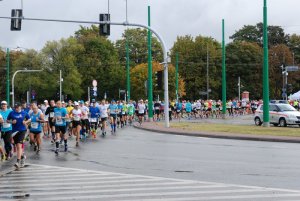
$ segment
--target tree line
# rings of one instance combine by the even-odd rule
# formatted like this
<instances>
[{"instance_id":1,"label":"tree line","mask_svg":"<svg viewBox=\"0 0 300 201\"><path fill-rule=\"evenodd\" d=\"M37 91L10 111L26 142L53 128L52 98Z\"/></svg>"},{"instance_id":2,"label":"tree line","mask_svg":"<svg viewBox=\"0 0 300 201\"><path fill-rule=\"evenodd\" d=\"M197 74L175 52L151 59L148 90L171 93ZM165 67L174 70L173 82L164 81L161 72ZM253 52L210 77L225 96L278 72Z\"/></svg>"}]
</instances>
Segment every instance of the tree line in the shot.
<instances>
[{"instance_id":1,"label":"tree line","mask_svg":"<svg viewBox=\"0 0 300 201\"><path fill-rule=\"evenodd\" d=\"M126 89L126 41L129 47L131 86L131 97L135 99L147 97L144 83L147 79L147 63L148 59L147 46L147 31L143 29L126 29L121 38L115 42L110 41L107 37L99 36L97 25L87 27L81 26L72 36L55 41L48 41L40 51L32 49L22 50L11 50L10 55L10 80L15 71L23 68L32 69L43 69L42 73L18 74L15 80L15 97L17 101L26 99L26 92L35 90L38 100L54 98L58 100L59 84L59 72L62 71L63 79L63 94L66 100L87 99L88 89L92 84L92 80L98 80L98 99L104 98L104 93L110 99L119 97L119 89ZM175 58L177 53L179 60L179 94L181 98L193 100L207 97L200 92L206 91L207 81L207 68L209 72L208 80L211 91L209 95L211 99L221 99L221 56L222 52L221 43L213 38L200 35L195 37L187 35L178 37L170 51L171 60L169 78L170 98L175 99ZM227 95L228 99L238 98L238 77L241 81L241 91L250 91L250 99L257 99L262 97L262 68L263 64L262 29L262 22L255 25L246 25L230 36L230 42L226 44L226 61ZM281 65L297 65L300 61L300 36L295 34L291 35L286 34L280 26L268 26L269 36L270 96L273 100L281 98L283 83ZM152 42L153 82L153 94L155 98L159 97L163 98L163 90L156 87L155 72L163 70L163 66L159 64L163 58L161 45L154 36ZM0 50L0 98L5 100L6 74L6 52ZM292 86L287 93L297 92L300 87L300 72L290 72L288 80Z\"/></svg>"}]
</instances>

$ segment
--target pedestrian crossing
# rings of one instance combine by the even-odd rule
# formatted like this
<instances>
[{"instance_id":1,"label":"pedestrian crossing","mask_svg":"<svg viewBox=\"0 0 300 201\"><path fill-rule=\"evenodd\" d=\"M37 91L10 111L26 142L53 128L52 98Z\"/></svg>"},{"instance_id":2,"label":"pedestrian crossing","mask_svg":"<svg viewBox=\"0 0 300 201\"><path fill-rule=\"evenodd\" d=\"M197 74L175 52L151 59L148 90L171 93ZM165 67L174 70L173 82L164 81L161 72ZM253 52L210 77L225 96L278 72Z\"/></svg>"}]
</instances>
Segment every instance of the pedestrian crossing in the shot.
<instances>
[{"instance_id":1,"label":"pedestrian crossing","mask_svg":"<svg viewBox=\"0 0 300 201\"><path fill-rule=\"evenodd\" d=\"M275 201L279 200L286 201L293 201L300 200L300 190L279 189L250 186L235 185L218 183L176 179L138 175L98 171L61 167L31 164L28 164L25 168L11 172L0 177L0 200L33 200L46 201L71 200L124 201L184 201L217 200L236 200Z\"/></svg>"}]
</instances>

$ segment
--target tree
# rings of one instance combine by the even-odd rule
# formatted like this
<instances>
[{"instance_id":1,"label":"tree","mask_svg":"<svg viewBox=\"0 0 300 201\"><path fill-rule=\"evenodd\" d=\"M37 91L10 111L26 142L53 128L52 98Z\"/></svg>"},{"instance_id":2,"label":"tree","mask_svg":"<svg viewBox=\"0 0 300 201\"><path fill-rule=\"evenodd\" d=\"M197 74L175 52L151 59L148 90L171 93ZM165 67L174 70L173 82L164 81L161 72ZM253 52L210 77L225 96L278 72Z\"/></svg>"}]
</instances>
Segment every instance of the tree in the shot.
<instances>
[{"instance_id":1,"label":"tree","mask_svg":"<svg viewBox=\"0 0 300 201\"><path fill-rule=\"evenodd\" d=\"M250 92L251 99L257 99L262 97L262 57L263 55L262 48L255 43L253 43L242 41L236 41L227 45L226 50L227 51L226 58L226 68L227 90L227 99L233 99L238 97L238 77L240 77L242 89L241 90Z\"/></svg>"},{"instance_id":2,"label":"tree","mask_svg":"<svg viewBox=\"0 0 300 201\"><path fill-rule=\"evenodd\" d=\"M246 25L241 29L231 36L230 35L230 39L233 39L233 41L239 41L252 42L256 43L262 47L263 45L263 23L257 23L255 26L251 25ZM281 44L287 44L289 39L289 36L285 34L284 30L279 26L268 26L268 35L269 45L270 47Z\"/></svg>"},{"instance_id":3,"label":"tree","mask_svg":"<svg viewBox=\"0 0 300 201\"><path fill-rule=\"evenodd\" d=\"M137 28L135 29L126 29L122 36L122 38L123 39L117 40L115 45L117 49L121 63L124 65L126 61L126 40L128 41L129 51L130 65L133 66L144 63L147 63L148 59L148 42L147 44L148 38L148 33L146 29ZM152 36L152 59L155 61L161 62L163 59L163 54L161 45L157 38Z\"/></svg>"},{"instance_id":4,"label":"tree","mask_svg":"<svg viewBox=\"0 0 300 201\"><path fill-rule=\"evenodd\" d=\"M98 27L94 26L90 27L81 27L79 31L77 31L75 37L79 43L83 46L83 51L77 55L78 59L77 67L79 71L82 76L83 81L81 87L84 89L91 85L93 79L97 80L99 84L98 89L99 98L103 98L105 92L109 98L118 98L118 90L121 88L125 88L125 68L120 65L120 61L118 53L112 42L105 37L98 35Z\"/></svg>"},{"instance_id":5,"label":"tree","mask_svg":"<svg viewBox=\"0 0 300 201\"><path fill-rule=\"evenodd\" d=\"M300 63L300 36L295 34L294 34L289 37L288 47L290 48L294 55L294 59L295 65L296 64Z\"/></svg>"},{"instance_id":6,"label":"tree","mask_svg":"<svg viewBox=\"0 0 300 201\"><path fill-rule=\"evenodd\" d=\"M206 98L206 96L200 96L199 91L206 91L206 87L207 83L206 79L207 65L207 52L209 56L209 81L212 92L210 93L210 97L218 100L221 96L221 55L221 44L214 39L209 37L197 36L195 39L188 35L179 37L178 37L171 51L172 64L175 65L175 56L177 52L179 56L179 73L184 80L185 84L185 88L186 94L185 98L192 100L200 98Z\"/></svg>"},{"instance_id":7,"label":"tree","mask_svg":"<svg viewBox=\"0 0 300 201\"><path fill-rule=\"evenodd\" d=\"M131 69L130 74L131 72L131 98L135 100L137 100L141 98L146 99L147 97L146 92L147 94L147 87L146 89L147 84L148 72L147 63L143 63L145 64L140 64ZM156 86L157 83L155 75L155 72L164 70L163 69L163 65L162 65L157 62L153 62L153 78L152 76L153 82L153 90L154 100L157 99L157 98L159 94L160 99L164 99L164 90L158 90ZM169 96L170 100L174 99L176 98L175 85L175 68L172 64L168 66L169 74ZM185 94L184 83L183 79L179 76L179 92L183 97Z\"/></svg>"},{"instance_id":8,"label":"tree","mask_svg":"<svg viewBox=\"0 0 300 201\"><path fill-rule=\"evenodd\" d=\"M277 45L273 47L269 50L269 60L270 66L269 70L270 84L270 96L275 99L282 99L282 95L283 81L282 69L281 66L287 66L292 65L293 61L292 57L292 53L289 48L286 45L282 44L281 45ZM297 72L292 72L288 74L289 83L296 84Z\"/></svg>"}]
</instances>

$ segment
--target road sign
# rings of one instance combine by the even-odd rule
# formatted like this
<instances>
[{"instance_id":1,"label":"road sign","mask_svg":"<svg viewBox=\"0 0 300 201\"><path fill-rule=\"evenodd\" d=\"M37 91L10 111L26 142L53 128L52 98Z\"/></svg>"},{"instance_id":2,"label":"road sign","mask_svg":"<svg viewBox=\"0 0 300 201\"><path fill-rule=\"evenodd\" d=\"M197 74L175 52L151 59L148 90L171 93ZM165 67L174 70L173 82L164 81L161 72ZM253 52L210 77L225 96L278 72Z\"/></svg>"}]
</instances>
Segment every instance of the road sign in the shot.
<instances>
[{"instance_id":1,"label":"road sign","mask_svg":"<svg viewBox=\"0 0 300 201\"><path fill-rule=\"evenodd\" d=\"M203 91L200 91L199 94L202 95L207 95L207 92Z\"/></svg>"},{"instance_id":2,"label":"road sign","mask_svg":"<svg viewBox=\"0 0 300 201\"><path fill-rule=\"evenodd\" d=\"M286 92L286 88L282 88L282 91L283 93Z\"/></svg>"},{"instance_id":3,"label":"road sign","mask_svg":"<svg viewBox=\"0 0 300 201\"><path fill-rule=\"evenodd\" d=\"M299 67L297 66L287 66L285 67L287 72L292 72L300 70L299 69Z\"/></svg>"},{"instance_id":4,"label":"road sign","mask_svg":"<svg viewBox=\"0 0 300 201\"><path fill-rule=\"evenodd\" d=\"M282 94L283 99L284 98L288 95L284 92Z\"/></svg>"}]
</instances>

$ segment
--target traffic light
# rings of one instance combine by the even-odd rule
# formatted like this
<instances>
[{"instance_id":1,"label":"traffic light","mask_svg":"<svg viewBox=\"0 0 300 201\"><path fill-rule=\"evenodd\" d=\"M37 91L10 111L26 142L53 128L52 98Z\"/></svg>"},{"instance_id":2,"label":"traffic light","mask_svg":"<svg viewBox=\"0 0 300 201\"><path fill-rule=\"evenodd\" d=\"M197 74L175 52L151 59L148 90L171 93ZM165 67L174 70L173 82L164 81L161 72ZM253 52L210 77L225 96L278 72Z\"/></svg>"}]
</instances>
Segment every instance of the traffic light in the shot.
<instances>
[{"instance_id":1,"label":"traffic light","mask_svg":"<svg viewBox=\"0 0 300 201\"><path fill-rule=\"evenodd\" d=\"M99 27L99 34L102 36L109 36L110 34L110 24L100 24ZM110 14L100 14L100 21L110 21Z\"/></svg>"},{"instance_id":2,"label":"traffic light","mask_svg":"<svg viewBox=\"0 0 300 201\"><path fill-rule=\"evenodd\" d=\"M157 83L157 88L158 90L162 90L163 82L163 71L159 71L155 72L157 82L156 85Z\"/></svg>"},{"instance_id":3,"label":"traffic light","mask_svg":"<svg viewBox=\"0 0 300 201\"><path fill-rule=\"evenodd\" d=\"M11 19L11 31L20 31L21 29L21 24L22 20L20 19ZM11 16L11 17L20 18L22 17L22 9L12 9Z\"/></svg>"}]
</instances>

